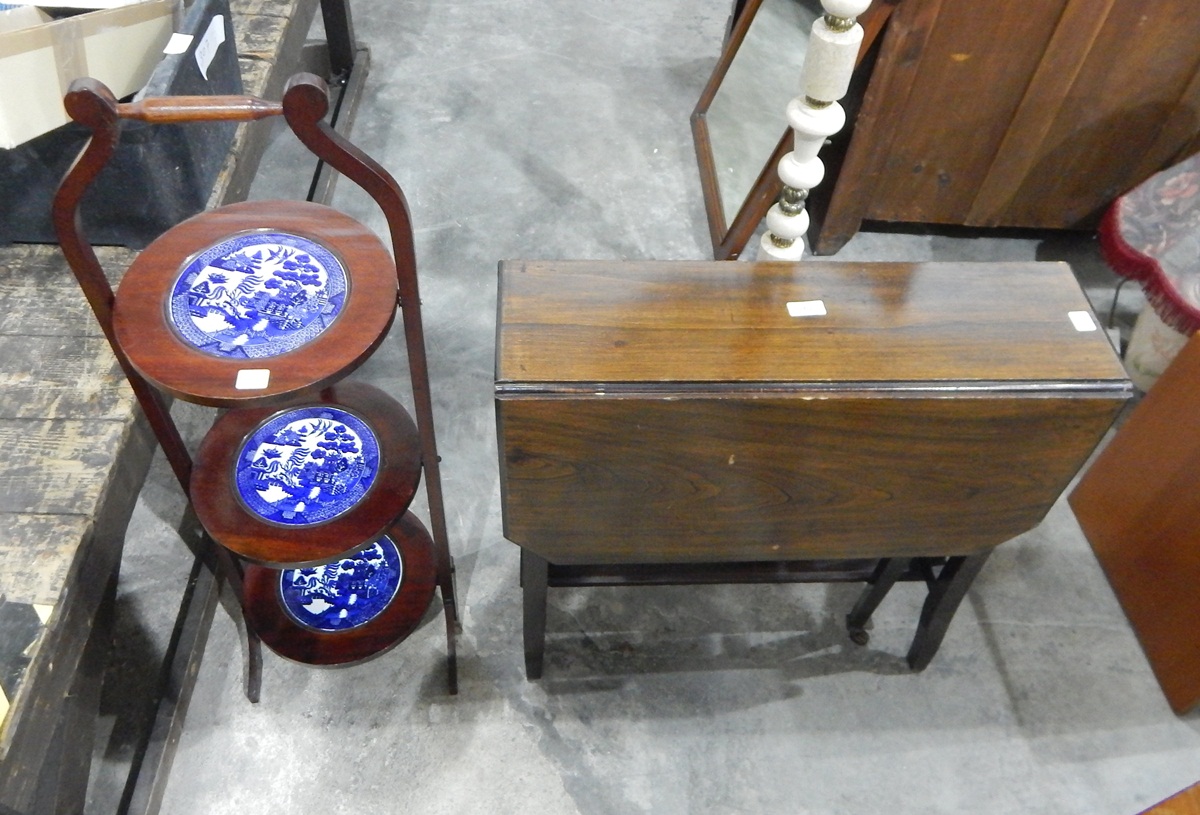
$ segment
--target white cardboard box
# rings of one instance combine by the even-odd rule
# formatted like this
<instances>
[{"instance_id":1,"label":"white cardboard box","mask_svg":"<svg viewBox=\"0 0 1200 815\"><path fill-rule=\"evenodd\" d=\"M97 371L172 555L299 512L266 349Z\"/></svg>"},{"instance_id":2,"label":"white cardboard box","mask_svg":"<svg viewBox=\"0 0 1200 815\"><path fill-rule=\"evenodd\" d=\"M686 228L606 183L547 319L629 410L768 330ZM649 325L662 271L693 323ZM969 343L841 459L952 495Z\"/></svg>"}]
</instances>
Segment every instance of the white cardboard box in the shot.
<instances>
[{"instance_id":1,"label":"white cardboard box","mask_svg":"<svg viewBox=\"0 0 1200 815\"><path fill-rule=\"evenodd\" d=\"M134 92L145 84L162 55L162 48L172 34L176 0L149 0L135 4L90 12L59 20L30 24L30 7L0 12L0 149L13 147L69 122L61 101L72 79L89 75L105 83L119 99Z\"/></svg>"}]
</instances>

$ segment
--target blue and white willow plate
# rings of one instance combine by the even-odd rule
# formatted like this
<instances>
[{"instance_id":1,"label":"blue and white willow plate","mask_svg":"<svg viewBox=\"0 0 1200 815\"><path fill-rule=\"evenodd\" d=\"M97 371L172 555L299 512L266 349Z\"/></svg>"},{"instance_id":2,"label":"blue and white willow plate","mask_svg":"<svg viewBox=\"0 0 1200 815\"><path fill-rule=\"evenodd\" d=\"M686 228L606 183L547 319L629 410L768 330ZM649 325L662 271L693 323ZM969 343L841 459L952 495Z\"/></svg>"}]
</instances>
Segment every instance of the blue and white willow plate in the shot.
<instances>
[{"instance_id":1,"label":"blue and white willow plate","mask_svg":"<svg viewBox=\"0 0 1200 815\"><path fill-rule=\"evenodd\" d=\"M370 427L353 413L332 406L312 406L286 411L274 416L249 435L239 451L235 465L236 491L247 508L269 522L293 526L308 526L326 522L348 511L366 495L378 474L380 460L378 439Z\"/></svg>"},{"instance_id":2,"label":"blue and white willow plate","mask_svg":"<svg viewBox=\"0 0 1200 815\"><path fill-rule=\"evenodd\" d=\"M333 632L359 627L369 622L385 610L395 596L401 582L403 567L398 548L389 536L385 537L353 556L327 565L282 571L280 577L280 595L283 607L289 616L303 626L318 631Z\"/></svg>"},{"instance_id":3,"label":"blue and white willow plate","mask_svg":"<svg viewBox=\"0 0 1200 815\"><path fill-rule=\"evenodd\" d=\"M231 236L196 255L182 270L174 284L168 306L169 323L186 342L204 353L227 358L266 358L289 352L313 340L335 321L342 310L347 290L347 275L343 265L329 249L310 239L282 231L258 231Z\"/></svg>"}]
</instances>

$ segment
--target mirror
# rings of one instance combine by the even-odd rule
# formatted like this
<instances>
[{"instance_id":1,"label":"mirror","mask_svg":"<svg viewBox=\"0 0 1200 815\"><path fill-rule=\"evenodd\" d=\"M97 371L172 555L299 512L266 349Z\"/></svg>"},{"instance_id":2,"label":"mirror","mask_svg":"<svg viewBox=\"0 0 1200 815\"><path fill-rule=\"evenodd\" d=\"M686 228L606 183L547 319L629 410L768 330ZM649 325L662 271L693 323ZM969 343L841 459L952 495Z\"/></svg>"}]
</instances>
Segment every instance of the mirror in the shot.
<instances>
[{"instance_id":1,"label":"mirror","mask_svg":"<svg viewBox=\"0 0 1200 815\"><path fill-rule=\"evenodd\" d=\"M691 119L702 178L715 260L735 259L780 189L774 177L774 161L768 161L783 138L785 152L791 140L784 111L788 102L798 93L807 40L813 22L822 12L819 0L747 0L737 17L720 60ZM765 182L765 204L756 215L746 208L752 193ZM736 247L727 239L741 237Z\"/></svg>"},{"instance_id":2,"label":"mirror","mask_svg":"<svg viewBox=\"0 0 1200 815\"><path fill-rule=\"evenodd\" d=\"M715 260L736 259L782 189L774 168L791 147L792 140L785 114L787 103L801 91L803 63L813 22L824 12L819 0L736 0L734 8L734 21L721 57L691 117L691 121ZM875 40L895 0L877 0L859 20L866 30L859 62Z\"/></svg>"}]
</instances>

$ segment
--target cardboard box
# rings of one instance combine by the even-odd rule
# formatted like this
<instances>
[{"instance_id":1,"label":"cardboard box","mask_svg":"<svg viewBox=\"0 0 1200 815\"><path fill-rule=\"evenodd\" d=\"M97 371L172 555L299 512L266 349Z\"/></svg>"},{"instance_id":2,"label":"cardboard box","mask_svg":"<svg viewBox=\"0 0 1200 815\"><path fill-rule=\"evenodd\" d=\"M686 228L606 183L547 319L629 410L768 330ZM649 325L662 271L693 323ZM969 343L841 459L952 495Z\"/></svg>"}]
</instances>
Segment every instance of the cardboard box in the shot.
<instances>
[{"instance_id":1,"label":"cardboard box","mask_svg":"<svg viewBox=\"0 0 1200 815\"><path fill-rule=\"evenodd\" d=\"M171 226L205 208L237 131L237 123L216 121L170 124L124 121L119 147L84 198L81 209L85 231L93 242L141 248ZM0 150L0 245L12 242L49 243L58 242L50 217L51 203L59 182L90 136L90 131L73 122L29 140L14 149ZM161 58L142 92L149 97L189 95L237 95L243 92L228 0L193 0L178 28L182 45Z\"/></svg>"},{"instance_id":2,"label":"cardboard box","mask_svg":"<svg viewBox=\"0 0 1200 815\"><path fill-rule=\"evenodd\" d=\"M163 47L172 33L176 3L172 0L150 0L141 3L86 13L49 22L33 21L29 12L40 13L30 7L0 11L0 148L11 148L69 122L61 100L71 80L88 75L105 83L119 99L136 91L145 84L161 58Z\"/></svg>"}]
</instances>

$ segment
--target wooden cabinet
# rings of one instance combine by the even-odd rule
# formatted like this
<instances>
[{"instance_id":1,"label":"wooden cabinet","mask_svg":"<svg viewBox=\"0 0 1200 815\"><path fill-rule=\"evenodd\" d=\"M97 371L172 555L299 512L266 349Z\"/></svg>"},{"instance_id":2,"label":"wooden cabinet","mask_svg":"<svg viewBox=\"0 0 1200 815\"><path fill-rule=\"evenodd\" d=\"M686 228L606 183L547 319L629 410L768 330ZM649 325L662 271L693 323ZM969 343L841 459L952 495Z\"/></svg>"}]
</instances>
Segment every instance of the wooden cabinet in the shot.
<instances>
[{"instance_id":1,"label":"wooden cabinet","mask_svg":"<svg viewBox=\"0 0 1200 815\"><path fill-rule=\"evenodd\" d=\"M998 227L1092 228L1105 204L1162 168L1200 148L1200 16L1187 0L1040 0L1034 3L980 3L969 0L901 0L893 12L859 110L840 170L814 203L813 249L822 254L835 252L868 220Z\"/></svg>"},{"instance_id":2,"label":"wooden cabinet","mask_svg":"<svg viewBox=\"0 0 1200 815\"><path fill-rule=\"evenodd\" d=\"M981 553L1037 525L1087 457L1132 391L1123 370L1066 264L946 264L509 262L502 265L496 391L505 536L550 565L735 563L821 559L963 556Z\"/></svg>"}]
</instances>

